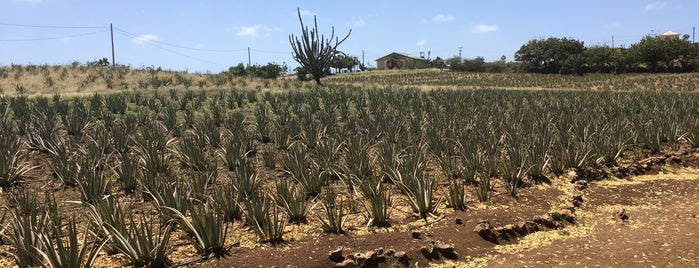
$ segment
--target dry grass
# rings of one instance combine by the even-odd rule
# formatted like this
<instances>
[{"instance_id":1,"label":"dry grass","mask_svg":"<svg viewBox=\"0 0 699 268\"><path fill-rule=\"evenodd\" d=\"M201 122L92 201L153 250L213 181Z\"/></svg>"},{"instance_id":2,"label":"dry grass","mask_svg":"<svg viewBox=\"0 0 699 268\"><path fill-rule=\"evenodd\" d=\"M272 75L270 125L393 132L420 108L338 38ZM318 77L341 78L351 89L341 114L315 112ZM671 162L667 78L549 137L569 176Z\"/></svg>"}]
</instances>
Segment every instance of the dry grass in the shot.
<instances>
[{"instance_id":1,"label":"dry grass","mask_svg":"<svg viewBox=\"0 0 699 268\"><path fill-rule=\"evenodd\" d=\"M268 79L230 76L224 73L217 74L203 73L193 73L163 70L159 68L133 69L122 67L113 69L105 67L70 66L29 65L25 66L17 65L0 67L0 94L11 95L22 93L28 96L61 94L67 96L77 96L133 90L156 90L160 89L171 90L184 90L188 89L197 90L206 90L228 88L255 90L269 90L273 91L286 89L309 88L313 86L314 82L301 82L292 77L283 77L276 79Z\"/></svg>"}]
</instances>

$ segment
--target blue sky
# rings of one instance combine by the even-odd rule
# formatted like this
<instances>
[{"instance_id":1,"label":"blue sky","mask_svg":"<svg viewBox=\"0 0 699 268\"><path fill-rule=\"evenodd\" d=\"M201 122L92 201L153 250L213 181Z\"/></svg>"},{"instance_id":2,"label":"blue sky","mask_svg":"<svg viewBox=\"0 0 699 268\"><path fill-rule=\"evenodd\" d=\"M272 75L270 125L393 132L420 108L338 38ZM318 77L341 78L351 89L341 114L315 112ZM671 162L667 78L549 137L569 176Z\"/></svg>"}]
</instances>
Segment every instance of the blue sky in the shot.
<instances>
[{"instance_id":1,"label":"blue sky","mask_svg":"<svg viewBox=\"0 0 699 268\"><path fill-rule=\"evenodd\" d=\"M292 59L289 34L300 34L300 28L296 11L301 9L305 23L310 24L316 14L320 32L329 35L333 25L337 36L352 30L350 38L340 46L340 50L363 59L368 66L375 66L375 59L394 51L419 56L420 52L444 58L457 56L461 46L464 59L482 56L488 61L498 60L503 54L510 62L521 45L534 38L568 37L583 41L586 46L612 44L629 46L647 35L672 30L692 36L692 26L698 26L699 0L636 1L626 0L604 1L599 0L587 1L391 1L387 0L321 1L160 1L0 0L0 65L19 64L68 64L76 60L82 62L107 57L111 60L109 24L113 24L116 62L138 68L151 65L165 69L215 73L242 62L247 64L250 47L252 64L285 63L292 69L299 65ZM55 27L32 27L28 26L59 26Z\"/></svg>"}]
</instances>

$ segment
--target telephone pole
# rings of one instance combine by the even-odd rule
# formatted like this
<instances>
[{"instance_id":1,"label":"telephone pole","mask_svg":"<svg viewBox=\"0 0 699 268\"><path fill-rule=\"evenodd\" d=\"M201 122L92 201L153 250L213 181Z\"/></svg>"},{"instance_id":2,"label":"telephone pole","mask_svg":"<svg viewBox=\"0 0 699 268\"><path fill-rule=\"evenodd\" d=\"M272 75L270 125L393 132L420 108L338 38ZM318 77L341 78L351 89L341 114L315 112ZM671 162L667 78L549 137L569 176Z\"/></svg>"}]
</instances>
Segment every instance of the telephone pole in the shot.
<instances>
[{"instance_id":1,"label":"telephone pole","mask_svg":"<svg viewBox=\"0 0 699 268\"><path fill-rule=\"evenodd\" d=\"M365 66L366 66L365 63L365 52L366 51L362 50L362 65Z\"/></svg>"},{"instance_id":2,"label":"telephone pole","mask_svg":"<svg viewBox=\"0 0 699 268\"><path fill-rule=\"evenodd\" d=\"M462 61L462 48L464 47L458 47L459 51L459 63L463 62Z\"/></svg>"},{"instance_id":3,"label":"telephone pole","mask_svg":"<svg viewBox=\"0 0 699 268\"><path fill-rule=\"evenodd\" d=\"M252 66L251 65L251 58L250 47L248 47L248 67Z\"/></svg>"},{"instance_id":4,"label":"telephone pole","mask_svg":"<svg viewBox=\"0 0 699 268\"><path fill-rule=\"evenodd\" d=\"M611 47L614 48L614 36L612 35L611 43Z\"/></svg>"},{"instance_id":5,"label":"telephone pole","mask_svg":"<svg viewBox=\"0 0 699 268\"><path fill-rule=\"evenodd\" d=\"M112 68L115 68L115 57L114 46L113 31L113 27L111 23L110 22L110 27L111 43L112 61Z\"/></svg>"}]
</instances>

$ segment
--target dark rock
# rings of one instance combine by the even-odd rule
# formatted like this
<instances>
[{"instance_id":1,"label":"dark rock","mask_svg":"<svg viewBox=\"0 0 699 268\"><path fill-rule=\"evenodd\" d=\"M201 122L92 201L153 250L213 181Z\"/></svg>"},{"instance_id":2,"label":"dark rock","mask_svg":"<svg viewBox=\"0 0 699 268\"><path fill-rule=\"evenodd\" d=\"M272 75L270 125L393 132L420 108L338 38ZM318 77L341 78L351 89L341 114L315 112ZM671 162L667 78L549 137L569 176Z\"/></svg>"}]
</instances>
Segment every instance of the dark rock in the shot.
<instances>
[{"instance_id":1,"label":"dark rock","mask_svg":"<svg viewBox=\"0 0 699 268\"><path fill-rule=\"evenodd\" d=\"M475 226L474 231L476 232L483 238L494 243L497 243L497 235L494 231L493 226L487 221L482 221Z\"/></svg>"},{"instance_id":2,"label":"dark rock","mask_svg":"<svg viewBox=\"0 0 699 268\"><path fill-rule=\"evenodd\" d=\"M386 249L385 256L392 257L390 256L395 256L395 252L396 253L394 249L388 249L387 251Z\"/></svg>"},{"instance_id":3,"label":"dark rock","mask_svg":"<svg viewBox=\"0 0 699 268\"><path fill-rule=\"evenodd\" d=\"M617 219L623 222L628 220L629 218L625 209L623 207L622 209L618 211L616 215Z\"/></svg>"},{"instance_id":4,"label":"dark rock","mask_svg":"<svg viewBox=\"0 0 699 268\"><path fill-rule=\"evenodd\" d=\"M341 262L345 259L342 252L343 252L343 248L341 247L337 249L330 252L329 255L329 259L334 262Z\"/></svg>"},{"instance_id":5,"label":"dark rock","mask_svg":"<svg viewBox=\"0 0 699 268\"><path fill-rule=\"evenodd\" d=\"M434 247L439 253L440 254L446 258L451 259L457 259L457 255L456 254L454 245L441 242L442 241L437 241L434 243Z\"/></svg>"},{"instance_id":6,"label":"dark rock","mask_svg":"<svg viewBox=\"0 0 699 268\"><path fill-rule=\"evenodd\" d=\"M411 234L412 238L415 239L420 239L421 233L422 232L415 230L417 231L412 231Z\"/></svg>"},{"instance_id":7,"label":"dark rock","mask_svg":"<svg viewBox=\"0 0 699 268\"><path fill-rule=\"evenodd\" d=\"M386 254L386 250L385 252L383 248L378 248L374 250L374 257L371 259L381 259L385 258Z\"/></svg>"},{"instance_id":8,"label":"dark rock","mask_svg":"<svg viewBox=\"0 0 699 268\"><path fill-rule=\"evenodd\" d=\"M398 251L393 254L397 261L401 262L405 262L409 259L408 256L405 251Z\"/></svg>"},{"instance_id":9,"label":"dark rock","mask_svg":"<svg viewBox=\"0 0 699 268\"><path fill-rule=\"evenodd\" d=\"M671 156L669 159L670 162L675 164L679 164L682 163L682 159L679 157L675 156Z\"/></svg>"},{"instance_id":10,"label":"dark rock","mask_svg":"<svg viewBox=\"0 0 699 268\"><path fill-rule=\"evenodd\" d=\"M368 260L367 256L363 253L359 253L360 252L353 254L353 255L352 259L357 263L359 264L364 263Z\"/></svg>"},{"instance_id":11,"label":"dark rock","mask_svg":"<svg viewBox=\"0 0 699 268\"><path fill-rule=\"evenodd\" d=\"M344 261L336 263L334 266L334 267L343 268L351 268L358 267L358 263L354 260L349 259L345 259Z\"/></svg>"},{"instance_id":12,"label":"dark rock","mask_svg":"<svg viewBox=\"0 0 699 268\"><path fill-rule=\"evenodd\" d=\"M498 233L500 238L507 239L515 238L519 235L518 234L515 230L516 228L514 224L510 224L503 226L494 228L495 232Z\"/></svg>"},{"instance_id":13,"label":"dark rock","mask_svg":"<svg viewBox=\"0 0 699 268\"><path fill-rule=\"evenodd\" d=\"M581 207L579 206L583 203L583 199L581 195L574 195L569 198L569 202L570 202L576 207Z\"/></svg>"},{"instance_id":14,"label":"dark rock","mask_svg":"<svg viewBox=\"0 0 699 268\"><path fill-rule=\"evenodd\" d=\"M572 210L564 208L565 209L562 209L558 212L560 219L564 220L568 222L573 223L575 222Z\"/></svg>"},{"instance_id":15,"label":"dark rock","mask_svg":"<svg viewBox=\"0 0 699 268\"><path fill-rule=\"evenodd\" d=\"M536 224L545 226L545 227L554 229L558 226L555 222L555 220L550 213L548 213L541 216L536 216L532 219Z\"/></svg>"},{"instance_id":16,"label":"dark rock","mask_svg":"<svg viewBox=\"0 0 699 268\"><path fill-rule=\"evenodd\" d=\"M460 225L463 224L463 220L462 219L457 217L455 220L455 223Z\"/></svg>"},{"instance_id":17,"label":"dark rock","mask_svg":"<svg viewBox=\"0 0 699 268\"><path fill-rule=\"evenodd\" d=\"M379 254L375 250L373 251L368 251L364 253L364 258L369 261L376 261L378 258Z\"/></svg>"},{"instance_id":18,"label":"dark rock","mask_svg":"<svg viewBox=\"0 0 699 268\"><path fill-rule=\"evenodd\" d=\"M433 245L429 244L425 246L423 246L420 250L420 251L423 255L423 256L429 260L435 259L439 258L439 255Z\"/></svg>"},{"instance_id":19,"label":"dark rock","mask_svg":"<svg viewBox=\"0 0 699 268\"><path fill-rule=\"evenodd\" d=\"M533 233L538 231L540 230L538 225L535 222L531 221L526 221L525 224L526 227L529 232L529 233Z\"/></svg>"}]
</instances>

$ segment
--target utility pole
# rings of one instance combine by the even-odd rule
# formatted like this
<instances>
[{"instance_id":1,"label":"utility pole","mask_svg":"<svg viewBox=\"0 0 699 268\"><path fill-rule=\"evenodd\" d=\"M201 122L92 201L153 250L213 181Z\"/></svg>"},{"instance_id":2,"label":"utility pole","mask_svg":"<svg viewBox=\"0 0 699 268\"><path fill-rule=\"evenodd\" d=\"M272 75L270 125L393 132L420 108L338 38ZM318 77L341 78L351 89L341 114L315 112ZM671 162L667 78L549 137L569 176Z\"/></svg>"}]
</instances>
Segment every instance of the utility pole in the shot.
<instances>
[{"instance_id":1,"label":"utility pole","mask_svg":"<svg viewBox=\"0 0 699 268\"><path fill-rule=\"evenodd\" d=\"M113 31L113 27L111 23L110 22L110 27L111 43L112 61L112 68L115 68L115 57L114 46Z\"/></svg>"},{"instance_id":2,"label":"utility pole","mask_svg":"<svg viewBox=\"0 0 699 268\"><path fill-rule=\"evenodd\" d=\"M250 47L248 47L248 67L252 66L251 65L251 58Z\"/></svg>"},{"instance_id":3,"label":"utility pole","mask_svg":"<svg viewBox=\"0 0 699 268\"><path fill-rule=\"evenodd\" d=\"M366 66L365 63L365 52L366 51L362 50L362 65L365 66Z\"/></svg>"},{"instance_id":4,"label":"utility pole","mask_svg":"<svg viewBox=\"0 0 699 268\"><path fill-rule=\"evenodd\" d=\"M462 48L464 47L458 47L459 51L459 62L461 65L462 59Z\"/></svg>"},{"instance_id":5,"label":"utility pole","mask_svg":"<svg viewBox=\"0 0 699 268\"><path fill-rule=\"evenodd\" d=\"M695 28L693 25L692 36L692 44L696 43L695 42Z\"/></svg>"},{"instance_id":6,"label":"utility pole","mask_svg":"<svg viewBox=\"0 0 699 268\"><path fill-rule=\"evenodd\" d=\"M611 47L614 48L614 36L612 35L611 43Z\"/></svg>"}]
</instances>

